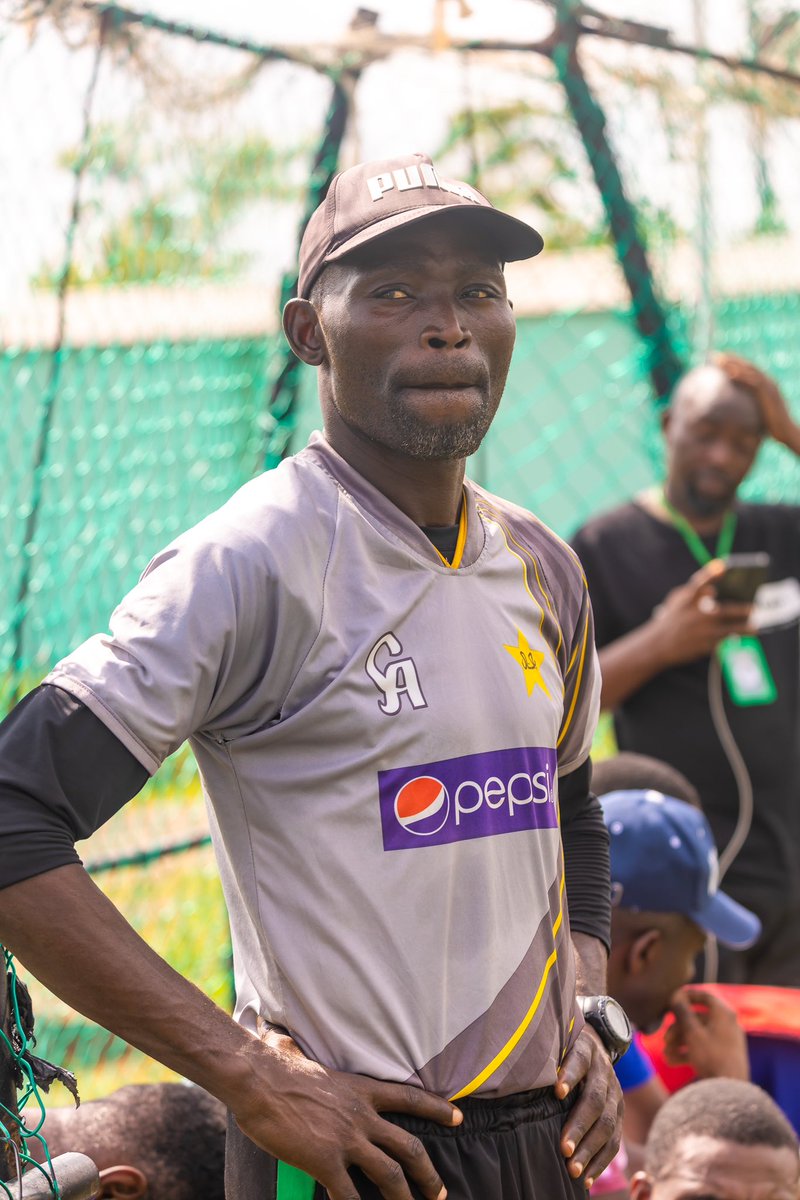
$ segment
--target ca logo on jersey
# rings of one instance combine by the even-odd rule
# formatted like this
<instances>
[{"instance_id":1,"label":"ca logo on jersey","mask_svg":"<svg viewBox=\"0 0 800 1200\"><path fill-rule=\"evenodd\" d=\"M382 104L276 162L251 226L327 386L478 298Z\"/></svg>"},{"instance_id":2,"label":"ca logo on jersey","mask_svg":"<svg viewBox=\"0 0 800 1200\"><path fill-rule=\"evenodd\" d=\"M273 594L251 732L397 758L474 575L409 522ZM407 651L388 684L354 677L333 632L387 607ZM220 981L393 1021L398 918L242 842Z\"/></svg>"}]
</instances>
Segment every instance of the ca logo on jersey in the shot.
<instances>
[{"instance_id":1,"label":"ca logo on jersey","mask_svg":"<svg viewBox=\"0 0 800 1200\"><path fill-rule=\"evenodd\" d=\"M370 650L365 663L366 673L381 694L378 707L385 715L396 715L402 707L403 697L407 697L413 709L428 707L422 691L414 662L410 657L398 658L403 652L403 647L394 633L390 631L381 636Z\"/></svg>"}]
</instances>

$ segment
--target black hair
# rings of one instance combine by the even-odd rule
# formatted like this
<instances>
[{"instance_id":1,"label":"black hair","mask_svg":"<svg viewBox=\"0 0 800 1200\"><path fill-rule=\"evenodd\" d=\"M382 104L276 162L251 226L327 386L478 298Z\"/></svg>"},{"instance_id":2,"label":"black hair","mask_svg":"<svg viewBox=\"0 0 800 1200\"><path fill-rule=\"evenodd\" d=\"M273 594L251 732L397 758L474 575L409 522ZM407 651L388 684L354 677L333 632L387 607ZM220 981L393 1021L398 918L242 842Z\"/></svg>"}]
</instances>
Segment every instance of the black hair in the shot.
<instances>
[{"instance_id":1,"label":"black hair","mask_svg":"<svg viewBox=\"0 0 800 1200\"><path fill-rule=\"evenodd\" d=\"M150 1186L150 1200L166 1200L224 1200L224 1167L227 1118L224 1105L199 1087L180 1084L162 1084L152 1104L135 1104L141 1126L146 1131L154 1164L158 1172L158 1186ZM136 1084L117 1093L125 1102L124 1093L135 1090Z\"/></svg>"},{"instance_id":2,"label":"black hair","mask_svg":"<svg viewBox=\"0 0 800 1200\"><path fill-rule=\"evenodd\" d=\"M611 758L593 762L592 781L592 790L596 795L601 796L613 791L621 791L645 789L654 790L683 801L702 811L701 798L696 788L681 772L669 764L650 756L629 752L622 752Z\"/></svg>"},{"instance_id":3,"label":"black hair","mask_svg":"<svg viewBox=\"0 0 800 1200\"><path fill-rule=\"evenodd\" d=\"M788 1119L769 1096L756 1085L735 1079L715 1078L693 1083L673 1094L658 1112L651 1127L645 1149L645 1168L654 1180L664 1177L679 1155L679 1144L684 1137L700 1135L748 1146L767 1146L798 1151L798 1137Z\"/></svg>"},{"instance_id":4,"label":"black hair","mask_svg":"<svg viewBox=\"0 0 800 1200\"><path fill-rule=\"evenodd\" d=\"M224 1200L224 1171L226 1112L224 1105L200 1087L175 1083L126 1085L107 1097L84 1104L76 1112L63 1112L62 1138L73 1148L92 1156L92 1146L112 1149L121 1156L120 1161L139 1168L148 1179L148 1200ZM43 1134L47 1137L46 1121Z\"/></svg>"}]
</instances>

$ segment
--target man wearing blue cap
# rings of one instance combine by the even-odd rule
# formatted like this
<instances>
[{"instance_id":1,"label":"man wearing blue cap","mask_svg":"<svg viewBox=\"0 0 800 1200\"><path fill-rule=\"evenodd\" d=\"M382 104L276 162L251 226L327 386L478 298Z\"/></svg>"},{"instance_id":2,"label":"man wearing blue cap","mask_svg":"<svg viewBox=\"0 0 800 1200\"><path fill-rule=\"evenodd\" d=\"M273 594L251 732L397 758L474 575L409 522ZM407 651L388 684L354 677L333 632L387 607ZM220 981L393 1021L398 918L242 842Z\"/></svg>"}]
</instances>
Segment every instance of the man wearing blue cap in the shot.
<instances>
[{"instance_id":1,"label":"man wearing blue cap","mask_svg":"<svg viewBox=\"0 0 800 1200\"><path fill-rule=\"evenodd\" d=\"M612 945L608 971L608 990L641 1033L656 1030L669 1011L677 1018L668 1036L669 1045L703 1077L719 1075L749 1078L746 1040L731 1009L718 997L697 989L680 990L693 978L695 960L710 933L725 945L740 949L752 945L761 931L758 918L718 889L717 851L707 819L696 806L653 789L628 788L599 795L610 837L612 892ZM625 1142L629 1160L635 1168L652 1119L668 1096L638 1038L615 1068L626 1097ZM642 758L644 773L663 764ZM603 1015L613 1021L613 1010Z\"/></svg>"},{"instance_id":2,"label":"man wearing blue cap","mask_svg":"<svg viewBox=\"0 0 800 1200\"><path fill-rule=\"evenodd\" d=\"M751 912L718 889L717 851L709 824L702 813L685 802L652 790L610 792L600 798L610 838L612 891L612 948L609 966L610 991L620 1001L636 1027L645 1033L658 1027L670 1007L676 991L693 978L695 960L710 933L727 947L742 949L753 945L760 933L760 920Z\"/></svg>"}]
</instances>

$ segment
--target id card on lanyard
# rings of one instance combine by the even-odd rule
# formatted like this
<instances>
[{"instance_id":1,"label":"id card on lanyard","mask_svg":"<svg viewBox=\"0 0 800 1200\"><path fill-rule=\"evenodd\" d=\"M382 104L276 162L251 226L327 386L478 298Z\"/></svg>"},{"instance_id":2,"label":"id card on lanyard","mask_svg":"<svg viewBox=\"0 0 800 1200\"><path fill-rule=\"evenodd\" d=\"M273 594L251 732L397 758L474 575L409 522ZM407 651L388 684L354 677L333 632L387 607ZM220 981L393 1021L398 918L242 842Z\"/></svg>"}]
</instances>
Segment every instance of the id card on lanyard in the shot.
<instances>
[{"instance_id":1,"label":"id card on lanyard","mask_svg":"<svg viewBox=\"0 0 800 1200\"><path fill-rule=\"evenodd\" d=\"M733 704L743 707L771 704L777 699L777 689L761 642L755 635L729 635L718 644L716 650L728 694ZM688 548L701 567L712 561L712 556L697 533L683 516L670 503L663 488L659 498L674 527L682 536ZM731 553L736 527L736 515L729 511L723 520L713 557L724 559Z\"/></svg>"},{"instance_id":2,"label":"id card on lanyard","mask_svg":"<svg viewBox=\"0 0 800 1200\"><path fill-rule=\"evenodd\" d=\"M746 636L730 635L717 646L717 654L720 660L724 679L731 701L741 707L771 704L777 699L777 689L762 646L758 638L751 635Z\"/></svg>"}]
</instances>

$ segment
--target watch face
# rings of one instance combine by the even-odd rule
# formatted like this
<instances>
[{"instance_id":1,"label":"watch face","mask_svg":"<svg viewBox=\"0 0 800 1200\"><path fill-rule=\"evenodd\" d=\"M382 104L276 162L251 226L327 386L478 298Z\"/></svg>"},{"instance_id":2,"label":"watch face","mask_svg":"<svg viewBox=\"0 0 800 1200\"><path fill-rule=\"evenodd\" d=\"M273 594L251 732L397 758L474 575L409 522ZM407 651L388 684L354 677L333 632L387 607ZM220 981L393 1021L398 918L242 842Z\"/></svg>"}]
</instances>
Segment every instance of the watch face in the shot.
<instances>
[{"instance_id":1,"label":"watch face","mask_svg":"<svg viewBox=\"0 0 800 1200\"><path fill-rule=\"evenodd\" d=\"M629 1021L623 1009L613 998L609 997L605 1003L604 1018L615 1037L623 1041L629 1040L631 1036L631 1029Z\"/></svg>"}]
</instances>

